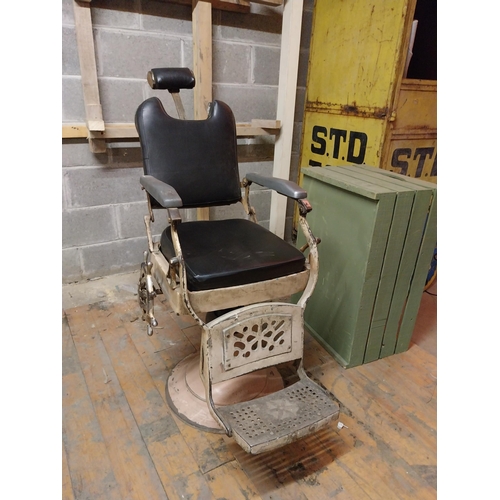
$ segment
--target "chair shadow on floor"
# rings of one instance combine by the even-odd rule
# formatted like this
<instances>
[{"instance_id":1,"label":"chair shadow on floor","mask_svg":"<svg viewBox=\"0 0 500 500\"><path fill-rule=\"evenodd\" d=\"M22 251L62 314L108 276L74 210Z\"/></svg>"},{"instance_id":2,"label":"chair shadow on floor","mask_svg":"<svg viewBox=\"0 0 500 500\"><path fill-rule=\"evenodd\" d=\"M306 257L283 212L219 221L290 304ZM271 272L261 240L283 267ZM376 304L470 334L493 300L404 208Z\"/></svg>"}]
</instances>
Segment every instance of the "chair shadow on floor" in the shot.
<instances>
[{"instance_id":1,"label":"chair shadow on floor","mask_svg":"<svg viewBox=\"0 0 500 500\"><path fill-rule=\"evenodd\" d=\"M336 426L332 426L323 429L312 435L285 446L280 449L258 455L247 454L238 446L232 443L228 445L237 460L249 476L261 495L269 493L277 488L293 483L302 482L312 485L317 483L317 476L327 469L331 463L350 451L351 445L340 436Z\"/></svg>"}]
</instances>

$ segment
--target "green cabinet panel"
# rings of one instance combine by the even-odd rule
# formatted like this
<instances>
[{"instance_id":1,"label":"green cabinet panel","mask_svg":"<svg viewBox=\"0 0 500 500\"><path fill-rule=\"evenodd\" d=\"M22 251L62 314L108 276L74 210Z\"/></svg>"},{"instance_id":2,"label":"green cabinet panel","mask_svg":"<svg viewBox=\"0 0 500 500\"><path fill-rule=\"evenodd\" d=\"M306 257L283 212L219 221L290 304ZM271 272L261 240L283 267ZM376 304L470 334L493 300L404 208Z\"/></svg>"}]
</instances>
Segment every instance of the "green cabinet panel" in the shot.
<instances>
[{"instance_id":1,"label":"green cabinet panel","mask_svg":"<svg viewBox=\"0 0 500 500\"><path fill-rule=\"evenodd\" d=\"M436 243L436 185L376 168L358 165L341 167L302 168L303 184L313 208L308 218L313 233L322 240L319 246L319 280L305 310L305 323L309 330L344 367L352 367L406 350L409 346L428 270ZM298 246L303 243L299 237Z\"/></svg>"}]
</instances>

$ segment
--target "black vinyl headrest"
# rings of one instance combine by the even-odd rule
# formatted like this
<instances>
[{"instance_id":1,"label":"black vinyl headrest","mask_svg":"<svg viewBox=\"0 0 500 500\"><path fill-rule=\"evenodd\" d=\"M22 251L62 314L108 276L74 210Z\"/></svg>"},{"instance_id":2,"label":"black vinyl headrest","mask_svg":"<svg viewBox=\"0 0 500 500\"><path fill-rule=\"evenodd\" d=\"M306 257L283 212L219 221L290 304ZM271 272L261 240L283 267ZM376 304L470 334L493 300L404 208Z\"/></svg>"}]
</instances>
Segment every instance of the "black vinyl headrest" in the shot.
<instances>
[{"instance_id":1,"label":"black vinyl headrest","mask_svg":"<svg viewBox=\"0 0 500 500\"><path fill-rule=\"evenodd\" d=\"M152 89L165 89L172 93L178 93L182 89L192 89L195 85L195 78L193 72L188 68L153 68L148 72L147 79L149 84Z\"/></svg>"}]
</instances>

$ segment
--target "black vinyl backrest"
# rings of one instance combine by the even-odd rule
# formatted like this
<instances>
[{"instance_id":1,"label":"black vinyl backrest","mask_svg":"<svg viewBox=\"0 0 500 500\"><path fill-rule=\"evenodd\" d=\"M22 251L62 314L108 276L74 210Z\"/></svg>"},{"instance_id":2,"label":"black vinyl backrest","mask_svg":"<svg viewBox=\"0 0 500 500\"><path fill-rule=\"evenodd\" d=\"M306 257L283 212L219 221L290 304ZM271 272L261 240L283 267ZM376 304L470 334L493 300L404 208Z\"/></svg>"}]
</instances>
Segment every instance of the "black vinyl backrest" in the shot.
<instances>
[{"instance_id":1,"label":"black vinyl backrest","mask_svg":"<svg viewBox=\"0 0 500 500\"><path fill-rule=\"evenodd\" d=\"M237 147L235 119L229 106L220 101L214 101L210 106L208 118L204 120L182 120L168 116L159 98L153 97L143 102L136 111L135 122L142 148L144 172L174 187L182 199L184 208L233 204L241 199L241 192L237 156ZM154 206L158 206L156 200L152 200Z\"/></svg>"}]
</instances>

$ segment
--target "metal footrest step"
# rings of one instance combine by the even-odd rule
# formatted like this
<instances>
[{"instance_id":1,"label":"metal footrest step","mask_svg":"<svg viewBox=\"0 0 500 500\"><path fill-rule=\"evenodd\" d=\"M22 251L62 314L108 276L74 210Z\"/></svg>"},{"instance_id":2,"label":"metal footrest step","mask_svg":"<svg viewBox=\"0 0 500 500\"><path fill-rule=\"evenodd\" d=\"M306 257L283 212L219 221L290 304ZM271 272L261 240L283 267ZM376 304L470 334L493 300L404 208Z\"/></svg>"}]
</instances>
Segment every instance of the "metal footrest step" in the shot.
<instances>
[{"instance_id":1,"label":"metal footrest step","mask_svg":"<svg viewBox=\"0 0 500 500\"><path fill-rule=\"evenodd\" d=\"M332 399L330 394L309 378L303 378L294 384L275 393L247 402L217 408L217 412L223 421L227 423L232 429L234 439L248 453L256 454L275 449L308 435L327 425L333 420L337 419L339 414L339 404Z\"/></svg>"}]
</instances>

